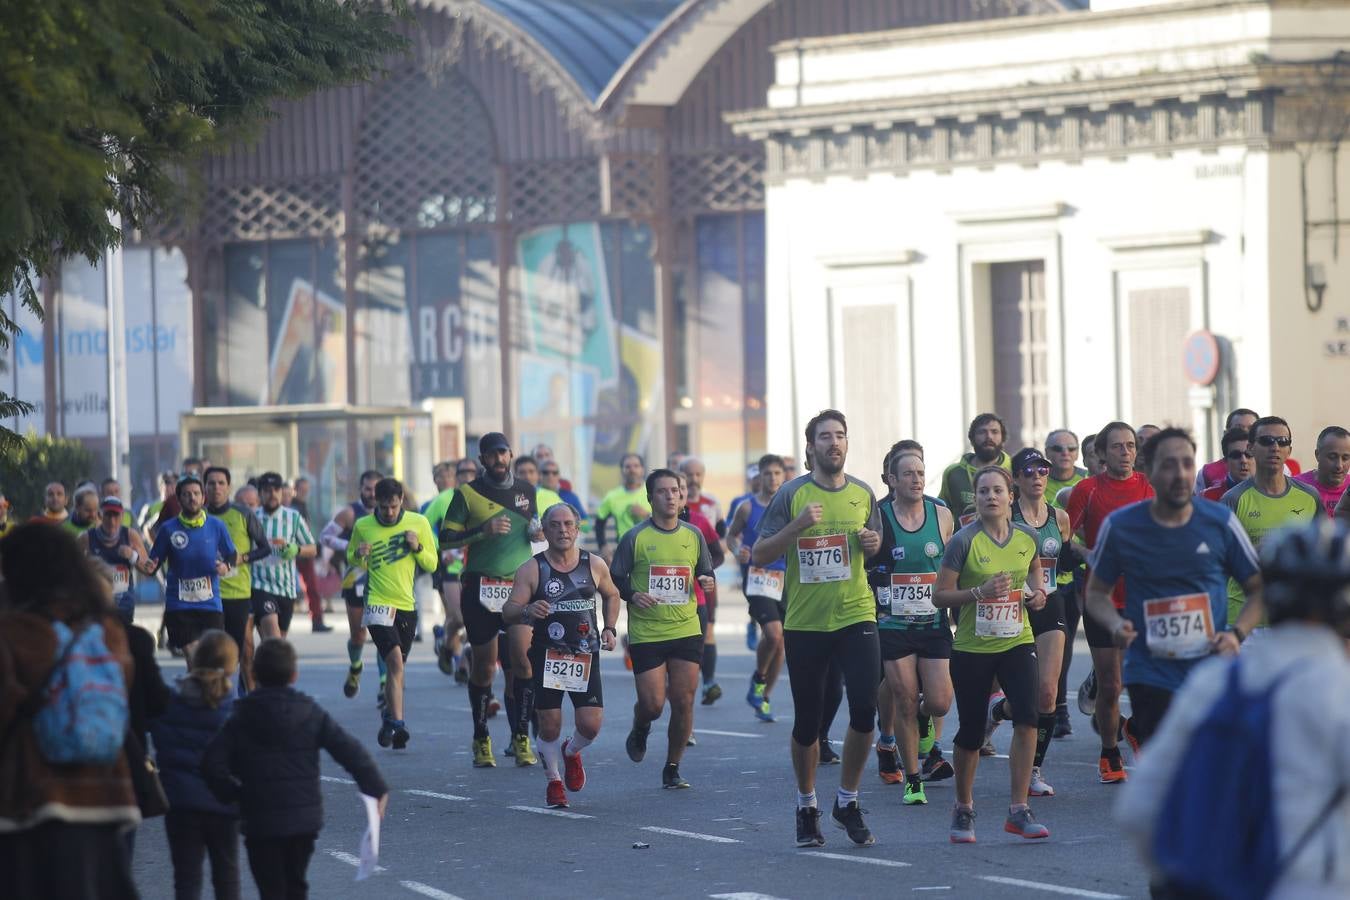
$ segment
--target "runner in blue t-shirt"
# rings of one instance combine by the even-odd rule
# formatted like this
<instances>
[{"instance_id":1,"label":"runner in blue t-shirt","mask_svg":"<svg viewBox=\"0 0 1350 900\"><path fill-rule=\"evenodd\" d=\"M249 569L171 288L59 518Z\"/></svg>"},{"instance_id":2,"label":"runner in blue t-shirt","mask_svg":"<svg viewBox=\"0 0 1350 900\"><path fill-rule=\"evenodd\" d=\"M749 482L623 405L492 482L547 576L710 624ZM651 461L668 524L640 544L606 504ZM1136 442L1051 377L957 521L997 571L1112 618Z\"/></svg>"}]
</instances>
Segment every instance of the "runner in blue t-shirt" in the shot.
<instances>
[{"instance_id":1,"label":"runner in blue t-shirt","mask_svg":"<svg viewBox=\"0 0 1350 900\"><path fill-rule=\"evenodd\" d=\"M1223 505L1194 496L1195 445L1186 431L1168 427L1148 440L1138 456L1148 474L1156 496L1118 509L1104 521L1088 563L1091 575L1087 589L1087 609L1126 651L1122 676L1131 701L1132 717L1125 722L1125 734L1135 751L1154 734L1172 699L1194 665L1214 652L1231 654L1263 617L1259 566L1253 546L1232 512ZM1227 584L1229 576L1242 585L1247 602L1237 623L1227 622ZM1116 611L1111 600L1112 586L1123 576L1125 588L1125 618Z\"/></svg>"},{"instance_id":2,"label":"runner in blue t-shirt","mask_svg":"<svg viewBox=\"0 0 1350 900\"><path fill-rule=\"evenodd\" d=\"M240 563L239 555L224 522L205 513L203 484L196 475L188 474L178 482L175 493L181 508L180 515L165 522L158 530L147 561L140 569L147 574L153 574L163 565L167 563L165 613L164 619L171 647L182 649L188 657L202 633L212 628L224 629L224 622L219 579Z\"/></svg>"}]
</instances>

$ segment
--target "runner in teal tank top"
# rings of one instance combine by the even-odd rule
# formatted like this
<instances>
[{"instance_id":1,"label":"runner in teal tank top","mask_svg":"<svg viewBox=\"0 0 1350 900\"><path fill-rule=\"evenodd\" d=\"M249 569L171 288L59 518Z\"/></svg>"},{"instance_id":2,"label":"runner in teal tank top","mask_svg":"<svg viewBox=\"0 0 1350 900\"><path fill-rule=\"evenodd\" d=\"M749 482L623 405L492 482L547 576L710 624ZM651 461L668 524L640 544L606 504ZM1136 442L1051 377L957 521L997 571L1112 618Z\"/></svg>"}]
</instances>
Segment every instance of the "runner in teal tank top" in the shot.
<instances>
[{"instance_id":1,"label":"runner in teal tank top","mask_svg":"<svg viewBox=\"0 0 1350 900\"><path fill-rule=\"evenodd\" d=\"M1053 796L1054 790L1042 777L1042 765L1056 726L1056 706L1067 633L1063 594L1057 590L1057 574L1060 570L1060 557L1065 551L1066 538L1070 533L1067 512L1047 503L1047 486L1052 467L1048 460L1035 448L1025 448L1013 458L1013 473L1018 496L1012 505L1012 521L1025 525L1035 533L1042 576L1041 588L1048 598L1044 607L1027 613L1035 640L1038 664L1037 711L1037 736L1029 790L1030 796Z\"/></svg>"},{"instance_id":2,"label":"runner in teal tank top","mask_svg":"<svg viewBox=\"0 0 1350 900\"><path fill-rule=\"evenodd\" d=\"M940 721L951 705L952 690L948 664L953 643L946 610L933 605L933 593L945 549L954 529L952 512L924 497L925 463L917 453L903 452L890 459L887 480L892 489L892 499L881 505L881 548L867 561L869 580L875 591L885 689L879 693L880 736L876 748L880 778L887 783L906 782L903 802L909 806L927 803L918 760L932 751L935 739L934 717Z\"/></svg>"}]
</instances>

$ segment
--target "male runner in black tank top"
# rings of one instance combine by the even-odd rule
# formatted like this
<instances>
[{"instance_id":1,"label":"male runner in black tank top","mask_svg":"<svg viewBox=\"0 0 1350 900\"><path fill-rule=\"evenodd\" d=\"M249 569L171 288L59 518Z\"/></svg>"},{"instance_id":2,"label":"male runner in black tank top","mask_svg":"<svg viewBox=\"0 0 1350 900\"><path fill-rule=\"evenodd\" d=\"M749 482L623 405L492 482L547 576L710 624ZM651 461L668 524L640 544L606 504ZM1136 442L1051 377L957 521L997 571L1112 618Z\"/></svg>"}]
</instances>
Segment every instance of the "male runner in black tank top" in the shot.
<instances>
[{"instance_id":1,"label":"male runner in black tank top","mask_svg":"<svg viewBox=\"0 0 1350 900\"><path fill-rule=\"evenodd\" d=\"M550 807L568 807L558 763L561 757L565 765L567 791L580 791L586 781L580 752L597 738L603 718L603 695L600 678L599 649L614 650L617 638L615 628L619 612L620 595L603 560L577 548L580 519L578 511L565 502L546 510L541 524L549 547L520 566L514 574L512 593L501 613L506 624L533 624L533 637L529 653L532 669L533 704L540 724L537 744L547 777L546 803ZM563 694L571 698L575 716L575 732L565 743L560 740ZM597 623L596 593L603 599L603 628Z\"/></svg>"}]
</instances>

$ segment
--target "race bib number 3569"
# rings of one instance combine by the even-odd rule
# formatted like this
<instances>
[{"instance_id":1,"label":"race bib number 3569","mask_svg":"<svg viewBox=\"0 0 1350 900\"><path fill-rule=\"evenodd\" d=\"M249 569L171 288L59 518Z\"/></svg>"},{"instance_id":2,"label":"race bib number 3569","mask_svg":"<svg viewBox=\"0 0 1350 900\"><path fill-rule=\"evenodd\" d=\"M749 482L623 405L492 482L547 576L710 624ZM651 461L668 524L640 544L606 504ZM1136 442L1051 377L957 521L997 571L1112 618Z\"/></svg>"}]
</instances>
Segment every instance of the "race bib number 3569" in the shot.
<instances>
[{"instance_id":1,"label":"race bib number 3569","mask_svg":"<svg viewBox=\"0 0 1350 900\"><path fill-rule=\"evenodd\" d=\"M834 582L847 580L851 575L850 549L847 534L832 534L798 538L797 551L800 583L807 584Z\"/></svg>"},{"instance_id":2,"label":"race bib number 3569","mask_svg":"<svg viewBox=\"0 0 1350 900\"><path fill-rule=\"evenodd\" d=\"M499 579L483 577L480 583L479 599L482 606L489 611L496 613L500 612L511 595L513 583L511 579Z\"/></svg>"}]
</instances>

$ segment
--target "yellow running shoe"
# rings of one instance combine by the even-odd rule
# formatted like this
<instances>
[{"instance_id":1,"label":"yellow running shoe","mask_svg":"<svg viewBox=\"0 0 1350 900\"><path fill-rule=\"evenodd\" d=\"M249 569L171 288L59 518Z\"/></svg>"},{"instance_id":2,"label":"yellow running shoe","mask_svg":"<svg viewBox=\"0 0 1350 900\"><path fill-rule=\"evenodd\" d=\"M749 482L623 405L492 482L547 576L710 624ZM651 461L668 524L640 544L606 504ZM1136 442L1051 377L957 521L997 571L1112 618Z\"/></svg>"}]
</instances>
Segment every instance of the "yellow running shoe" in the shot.
<instances>
[{"instance_id":1,"label":"yellow running shoe","mask_svg":"<svg viewBox=\"0 0 1350 900\"><path fill-rule=\"evenodd\" d=\"M539 762L533 749L528 734L513 736L512 745L514 751L515 765L519 767L533 766Z\"/></svg>"},{"instance_id":2,"label":"yellow running shoe","mask_svg":"<svg viewBox=\"0 0 1350 900\"><path fill-rule=\"evenodd\" d=\"M475 739L473 743L473 766L481 768L496 766L495 758L490 737Z\"/></svg>"}]
</instances>

